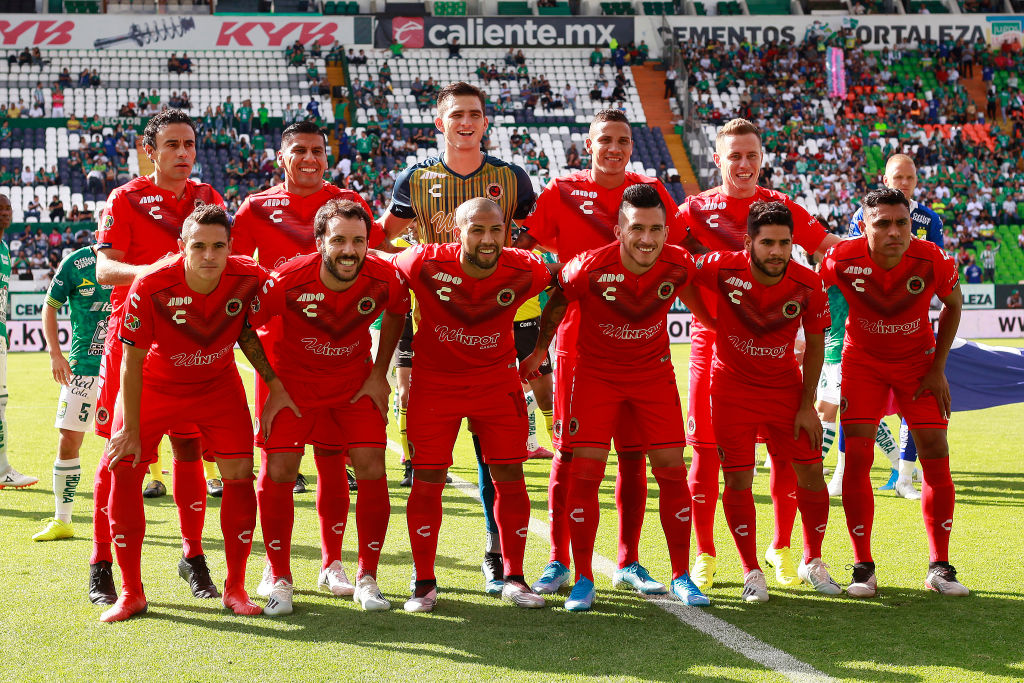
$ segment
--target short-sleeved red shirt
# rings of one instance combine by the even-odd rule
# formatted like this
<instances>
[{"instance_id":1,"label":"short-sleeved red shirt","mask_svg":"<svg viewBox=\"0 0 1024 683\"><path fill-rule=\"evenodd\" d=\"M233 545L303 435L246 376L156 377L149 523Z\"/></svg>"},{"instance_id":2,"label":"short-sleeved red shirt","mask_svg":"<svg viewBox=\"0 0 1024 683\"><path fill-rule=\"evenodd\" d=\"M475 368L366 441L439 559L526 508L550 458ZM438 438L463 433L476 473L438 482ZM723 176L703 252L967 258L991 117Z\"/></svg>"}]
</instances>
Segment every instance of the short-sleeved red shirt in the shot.
<instances>
[{"instance_id":1,"label":"short-sleeved red shirt","mask_svg":"<svg viewBox=\"0 0 1024 683\"><path fill-rule=\"evenodd\" d=\"M362 197L356 192L327 183L317 192L304 197L287 192L283 183L261 192L248 195L236 214L232 230L233 253L251 256L258 251L257 257L261 265L269 269L276 269L294 257L311 253L316 250L313 230L314 218L319 208L332 199L347 199L360 204L372 216L370 208ZM379 244L383 239L383 232L379 224L373 223L367 243L372 246Z\"/></svg>"},{"instance_id":2,"label":"short-sleeved red shirt","mask_svg":"<svg viewBox=\"0 0 1024 683\"><path fill-rule=\"evenodd\" d=\"M356 280L348 289L338 292L328 289L322 282L319 275L322 258L318 252L290 260L271 276L261 297L261 309L250 317L250 322L257 327L276 315L281 317L281 329L286 332L273 342L267 352L277 373L282 376L312 383L343 381L365 372L371 346L369 327L383 311L402 316L410 310L409 287L392 264L371 254L367 256Z\"/></svg>"},{"instance_id":3,"label":"short-sleeved red shirt","mask_svg":"<svg viewBox=\"0 0 1024 683\"><path fill-rule=\"evenodd\" d=\"M934 348L935 340L928 314L932 295L947 297L958 284L958 271L954 260L946 255L943 250L927 240L912 238L910 246L900 262L891 270L884 270L873 261L868 251L867 236L837 243L825 254L819 274L827 285L837 285L849 305L844 353L852 349L880 359L905 360L912 359Z\"/></svg>"},{"instance_id":4,"label":"short-sleeved red shirt","mask_svg":"<svg viewBox=\"0 0 1024 683\"><path fill-rule=\"evenodd\" d=\"M687 198L680 208L682 220L691 236L711 251L740 251L744 249L744 239L747 232L747 221L750 207L755 201L782 202L791 210L794 221L793 241L810 254L816 252L827 235L824 227L801 206L781 192L760 187L749 198L734 198L725 194L722 185ZM705 305L712 316L716 313L717 297L703 296Z\"/></svg>"},{"instance_id":5,"label":"short-sleeved red shirt","mask_svg":"<svg viewBox=\"0 0 1024 683\"><path fill-rule=\"evenodd\" d=\"M219 193L208 184L187 180L180 201L173 192L159 188L148 176L140 176L113 190L109 196L97 230L97 248L102 249L108 248L124 252L122 262L132 265L147 265L179 251L177 242L184 221L196 207L205 204L225 205ZM128 293L129 285L119 285L114 288L111 295L111 303L116 316Z\"/></svg>"},{"instance_id":6,"label":"short-sleeved red shirt","mask_svg":"<svg viewBox=\"0 0 1024 683\"><path fill-rule=\"evenodd\" d=\"M395 265L408 282L419 305L420 319L413 343L416 359L416 373L426 372L440 374L461 385L472 375L484 380L487 372L497 368L515 368L516 354L513 338L513 319L519 306L545 289L552 282L549 270L537 255L521 249L505 248L501 252L496 270L486 278L478 279L467 276L460 263L461 247L458 243L416 245L400 253L394 260Z\"/></svg>"},{"instance_id":7,"label":"short-sleeved red shirt","mask_svg":"<svg viewBox=\"0 0 1024 683\"><path fill-rule=\"evenodd\" d=\"M212 380L227 371L235 372L233 348L250 312L258 312L261 305L259 294L269 275L249 257L231 256L216 288L209 294L197 294L185 282L184 257L180 255L169 263L135 280L130 291L118 332L121 342L139 348L149 348L144 367L144 379L167 385L192 385Z\"/></svg>"},{"instance_id":8,"label":"short-sleeved red shirt","mask_svg":"<svg viewBox=\"0 0 1024 683\"><path fill-rule=\"evenodd\" d=\"M695 268L693 260L683 247L666 245L655 265L644 274L637 276L625 268L620 257L620 243L616 241L599 249L583 253L569 261L559 274L558 281L568 300L579 302L581 315L578 348L578 367L586 367L588 371L604 376L622 377L623 371L632 374L658 371L664 367L669 354L669 337L667 329L667 315L679 289L692 281Z\"/></svg>"},{"instance_id":9,"label":"short-sleeved red shirt","mask_svg":"<svg viewBox=\"0 0 1024 683\"><path fill-rule=\"evenodd\" d=\"M807 334L823 334L830 324L828 300L820 277L808 268L791 261L781 281L771 286L762 285L753 277L749 253L744 252L712 252L701 256L696 263L695 282L718 302L715 356L712 368L712 379L721 373L753 387L779 387L801 381L799 366L794 353L794 344L801 324Z\"/></svg>"}]
</instances>

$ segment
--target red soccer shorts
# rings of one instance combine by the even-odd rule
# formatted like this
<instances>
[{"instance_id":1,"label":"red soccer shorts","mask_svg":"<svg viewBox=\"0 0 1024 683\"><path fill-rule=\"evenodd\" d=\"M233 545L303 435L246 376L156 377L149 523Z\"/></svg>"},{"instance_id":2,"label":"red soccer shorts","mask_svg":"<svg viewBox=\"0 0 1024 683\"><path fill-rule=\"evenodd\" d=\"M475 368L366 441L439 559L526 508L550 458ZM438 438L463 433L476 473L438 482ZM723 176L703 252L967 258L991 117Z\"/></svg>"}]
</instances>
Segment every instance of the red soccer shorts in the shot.
<instances>
[{"instance_id":1,"label":"red soccer shorts","mask_svg":"<svg viewBox=\"0 0 1024 683\"><path fill-rule=\"evenodd\" d=\"M763 438L773 457L804 464L822 461L821 449L813 449L806 431L801 430L798 439L793 438L794 419L800 404L802 389L800 383L775 387L754 387L718 373L711 382L711 411L713 415L714 430L723 471L738 471L752 469L755 465L755 444L759 436Z\"/></svg>"},{"instance_id":2,"label":"red soccer shorts","mask_svg":"<svg viewBox=\"0 0 1024 683\"><path fill-rule=\"evenodd\" d=\"M891 390L896 406L911 429L925 428L946 429L949 421L942 415L937 399L931 394L921 396L915 401L913 396L921 380L932 366L934 357L932 353L924 354L913 360L885 360L884 364L854 350L844 351L842 362L843 384L841 390L840 417L843 424L877 424L886 413Z\"/></svg>"},{"instance_id":3,"label":"red soccer shorts","mask_svg":"<svg viewBox=\"0 0 1024 683\"><path fill-rule=\"evenodd\" d=\"M144 381L141 399L141 436L142 448L141 463L147 465L156 461L156 449L163 435L186 424L195 426L202 439L203 455L206 460L252 458L252 421L244 388L236 369L232 370L212 381L199 384L177 385L158 384ZM119 405L113 419L112 433L116 433L123 425L123 416ZM133 459L129 458L121 461L130 465Z\"/></svg>"},{"instance_id":4,"label":"red soccer shorts","mask_svg":"<svg viewBox=\"0 0 1024 683\"><path fill-rule=\"evenodd\" d=\"M690 446L712 447L716 446L716 437L712 422L711 387L711 370L714 352L715 337L714 333L701 326L693 326L689 363L688 390L688 403L686 427L687 441Z\"/></svg>"},{"instance_id":5,"label":"red soccer shorts","mask_svg":"<svg viewBox=\"0 0 1024 683\"><path fill-rule=\"evenodd\" d=\"M350 400L363 384L363 377L346 383L307 383L286 380L285 388L298 406L302 415L300 419L288 408L279 412L274 419L269 436L262 447L270 454L303 452L306 444L328 451L338 451L350 448L384 448L386 444L386 421L371 399L366 395L353 405Z\"/></svg>"},{"instance_id":6,"label":"red soccer shorts","mask_svg":"<svg viewBox=\"0 0 1024 683\"><path fill-rule=\"evenodd\" d=\"M414 371L407 414L407 435L414 469L443 469L451 466L453 450L463 417L471 420L474 434L479 438L485 464L515 464L527 460L526 443L528 428L525 400L518 374L514 368L495 370L485 380L460 384L453 383L451 376L425 372L418 366Z\"/></svg>"},{"instance_id":7,"label":"red soccer shorts","mask_svg":"<svg viewBox=\"0 0 1024 683\"><path fill-rule=\"evenodd\" d=\"M101 361L99 390L97 400L97 407L94 421L95 425L94 430L97 435L108 440L115 429L111 429L111 421L116 411L118 394L120 389L121 369L123 353L123 345L117 336L115 326L119 323L112 315L108 334L105 341L104 354ZM176 424L176 428L167 432L169 436L184 438L198 438L200 434L194 423L187 423ZM160 443L158 439L154 449Z\"/></svg>"},{"instance_id":8,"label":"red soccer shorts","mask_svg":"<svg viewBox=\"0 0 1024 683\"><path fill-rule=\"evenodd\" d=\"M563 328L559 329L555 358L555 366L553 374L554 397L553 406L553 444L556 450L571 451L574 443L568 433L568 425L571 415L571 404L573 392L574 374L577 362L576 343L577 335L575 327L571 327L569 332L563 336ZM642 450L643 440L634 428L632 421L626 420L621 423L614 433L616 452L633 452ZM630 382L631 378L624 378L622 382Z\"/></svg>"},{"instance_id":9,"label":"red soccer shorts","mask_svg":"<svg viewBox=\"0 0 1024 683\"><path fill-rule=\"evenodd\" d=\"M629 377L628 381L613 380L578 369L575 375L568 424L563 426L564 437L569 439L573 447L590 447L610 449L612 435L622 431L623 426L628 426L633 434L639 438L643 450L685 447L686 439L680 399L673 372L669 367L656 373Z\"/></svg>"}]
</instances>

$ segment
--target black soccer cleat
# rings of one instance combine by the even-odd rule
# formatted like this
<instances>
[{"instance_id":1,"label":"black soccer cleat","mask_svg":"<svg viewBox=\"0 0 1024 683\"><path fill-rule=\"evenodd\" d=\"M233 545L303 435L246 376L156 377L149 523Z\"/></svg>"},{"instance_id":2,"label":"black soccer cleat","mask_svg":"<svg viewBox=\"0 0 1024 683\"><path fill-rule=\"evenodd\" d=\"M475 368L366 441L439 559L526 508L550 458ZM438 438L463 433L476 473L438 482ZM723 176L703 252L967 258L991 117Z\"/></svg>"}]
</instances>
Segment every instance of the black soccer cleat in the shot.
<instances>
[{"instance_id":1,"label":"black soccer cleat","mask_svg":"<svg viewBox=\"0 0 1024 683\"><path fill-rule=\"evenodd\" d=\"M295 483L293 490L293 494L299 494L307 492L307 483L306 479L302 473L299 473L296 478Z\"/></svg>"},{"instance_id":2,"label":"black soccer cleat","mask_svg":"<svg viewBox=\"0 0 1024 683\"><path fill-rule=\"evenodd\" d=\"M165 483L155 480L151 480L145 489L142 494L144 498L157 498L167 496L167 489Z\"/></svg>"},{"instance_id":3,"label":"black soccer cleat","mask_svg":"<svg viewBox=\"0 0 1024 683\"><path fill-rule=\"evenodd\" d=\"M504 585L504 570L503 559L500 553L493 553L487 552L484 555L481 567L485 580L485 593L492 595L497 595L501 593Z\"/></svg>"},{"instance_id":4,"label":"black soccer cleat","mask_svg":"<svg viewBox=\"0 0 1024 683\"><path fill-rule=\"evenodd\" d=\"M204 553L190 558L182 557L178 565L179 576L188 583L194 597L206 599L220 597L220 593L211 578Z\"/></svg>"},{"instance_id":5,"label":"black soccer cleat","mask_svg":"<svg viewBox=\"0 0 1024 683\"><path fill-rule=\"evenodd\" d=\"M117 594L112 573L112 563L108 561L101 561L90 565L89 594L89 599L93 604L102 605L113 605L117 600Z\"/></svg>"},{"instance_id":6,"label":"black soccer cleat","mask_svg":"<svg viewBox=\"0 0 1024 683\"><path fill-rule=\"evenodd\" d=\"M206 480L208 496L215 498L221 498L223 494L223 484L222 480L218 478Z\"/></svg>"},{"instance_id":7,"label":"black soccer cleat","mask_svg":"<svg viewBox=\"0 0 1024 683\"><path fill-rule=\"evenodd\" d=\"M405 487L412 487L413 472L411 462L407 460L404 464L404 468L403 477L400 482L400 486Z\"/></svg>"},{"instance_id":8,"label":"black soccer cleat","mask_svg":"<svg viewBox=\"0 0 1024 683\"><path fill-rule=\"evenodd\" d=\"M348 485L349 491L358 491L358 484L356 479L354 475L351 471L346 468L346 473L348 481Z\"/></svg>"}]
</instances>

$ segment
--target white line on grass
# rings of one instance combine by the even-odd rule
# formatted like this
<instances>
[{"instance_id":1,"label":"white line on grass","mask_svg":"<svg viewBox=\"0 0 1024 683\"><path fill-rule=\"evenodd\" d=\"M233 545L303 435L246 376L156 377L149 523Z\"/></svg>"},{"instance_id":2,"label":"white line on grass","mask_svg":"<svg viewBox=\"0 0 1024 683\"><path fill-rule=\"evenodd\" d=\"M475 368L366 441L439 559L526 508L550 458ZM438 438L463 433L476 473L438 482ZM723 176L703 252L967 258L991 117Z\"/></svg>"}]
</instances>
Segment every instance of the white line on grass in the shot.
<instances>
[{"instance_id":1,"label":"white line on grass","mask_svg":"<svg viewBox=\"0 0 1024 683\"><path fill-rule=\"evenodd\" d=\"M655 596L641 596L687 625L713 638L731 650L795 683L813 683L838 681L832 677L799 660L785 652L766 643L725 621L698 608L687 606L676 600ZM611 560L596 553L593 559L593 569L611 579L618 566ZM452 475L453 487L468 496L480 501L479 491L477 485ZM531 516L529 530L545 539L549 539L549 525ZM389 439L387 444L389 449L401 455L403 450L399 444Z\"/></svg>"}]
</instances>

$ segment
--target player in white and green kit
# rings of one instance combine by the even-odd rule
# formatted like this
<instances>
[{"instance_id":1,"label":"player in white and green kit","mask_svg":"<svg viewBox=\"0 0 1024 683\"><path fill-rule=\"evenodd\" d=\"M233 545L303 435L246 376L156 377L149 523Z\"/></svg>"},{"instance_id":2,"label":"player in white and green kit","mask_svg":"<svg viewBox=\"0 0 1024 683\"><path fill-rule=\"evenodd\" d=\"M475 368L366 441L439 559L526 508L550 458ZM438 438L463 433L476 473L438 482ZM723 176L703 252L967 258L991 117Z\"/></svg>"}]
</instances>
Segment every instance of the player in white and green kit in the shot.
<instances>
[{"instance_id":1,"label":"player in white and green kit","mask_svg":"<svg viewBox=\"0 0 1024 683\"><path fill-rule=\"evenodd\" d=\"M49 351L53 377L62 387L54 426L59 430L58 450L53 469L53 486L55 502L55 517L46 520L43 530L33 536L33 540L42 541L68 538L74 535L71 520L74 498L81 475L80 449L86 431L91 428L96 407L99 369L106 337L112 286L98 284L96 276L96 254L92 246L76 250L65 257L50 283L42 317L44 337ZM72 332L70 358L65 360L58 341L57 311L67 303L69 307Z\"/></svg>"},{"instance_id":2,"label":"player in white and green kit","mask_svg":"<svg viewBox=\"0 0 1024 683\"><path fill-rule=\"evenodd\" d=\"M9 247L2 239L3 234L12 222L12 206L7 196L0 194L0 489L9 488L23 488L37 483L39 479L17 472L9 463L6 450L8 430L5 415L8 396L6 381L7 342L6 326L9 297L9 284L11 273L11 263Z\"/></svg>"}]
</instances>

